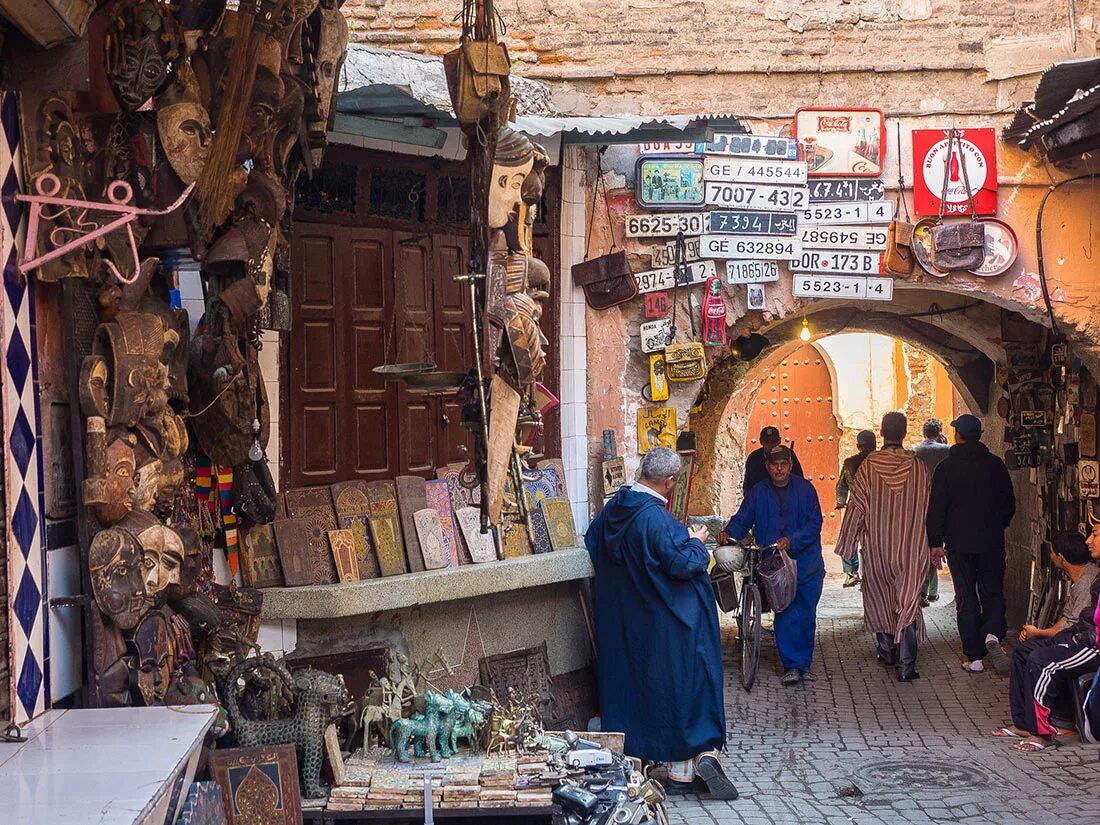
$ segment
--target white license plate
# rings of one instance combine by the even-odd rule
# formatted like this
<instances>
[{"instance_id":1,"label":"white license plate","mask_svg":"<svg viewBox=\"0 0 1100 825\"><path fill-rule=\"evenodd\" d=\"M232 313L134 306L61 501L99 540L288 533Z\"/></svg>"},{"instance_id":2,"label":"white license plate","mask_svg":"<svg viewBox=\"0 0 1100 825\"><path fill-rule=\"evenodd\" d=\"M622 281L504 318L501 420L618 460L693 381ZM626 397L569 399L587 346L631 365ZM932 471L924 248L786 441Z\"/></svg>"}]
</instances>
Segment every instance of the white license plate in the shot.
<instances>
[{"instance_id":1,"label":"white license plate","mask_svg":"<svg viewBox=\"0 0 1100 825\"><path fill-rule=\"evenodd\" d=\"M703 148L694 150L705 154L798 160L798 142L793 138L744 134L716 134L712 142L698 145Z\"/></svg>"},{"instance_id":2,"label":"white license plate","mask_svg":"<svg viewBox=\"0 0 1100 825\"><path fill-rule=\"evenodd\" d=\"M880 251L885 249L887 237L887 228L862 225L826 225L822 226L804 225L798 229L798 236L804 249L853 250Z\"/></svg>"},{"instance_id":3,"label":"white license plate","mask_svg":"<svg viewBox=\"0 0 1100 825\"><path fill-rule=\"evenodd\" d=\"M878 252L806 250L788 262L792 272L833 273L875 275L882 273L882 254Z\"/></svg>"},{"instance_id":4,"label":"white license plate","mask_svg":"<svg viewBox=\"0 0 1100 825\"><path fill-rule=\"evenodd\" d=\"M672 317L642 323L640 327L640 338L642 352L647 354L663 350L672 341L673 325Z\"/></svg>"},{"instance_id":5,"label":"white license plate","mask_svg":"<svg viewBox=\"0 0 1100 825\"><path fill-rule=\"evenodd\" d=\"M744 260L728 260L726 264L726 282L730 284L747 284L773 282L778 281L780 277L778 261Z\"/></svg>"},{"instance_id":6,"label":"white license plate","mask_svg":"<svg viewBox=\"0 0 1100 825\"><path fill-rule=\"evenodd\" d=\"M708 278L717 274L715 262L711 260L704 260L687 264L687 281L683 283L677 283L675 277L675 267L668 267L637 273L634 277L638 284L639 293L645 293L673 289L680 286L687 286L702 283Z\"/></svg>"},{"instance_id":7,"label":"white license plate","mask_svg":"<svg viewBox=\"0 0 1100 825\"><path fill-rule=\"evenodd\" d=\"M706 181L704 187L704 202L709 205L727 208L738 208L768 211L797 211L806 209L810 206L809 191L806 187L757 184L737 184Z\"/></svg>"},{"instance_id":8,"label":"white license plate","mask_svg":"<svg viewBox=\"0 0 1100 825\"><path fill-rule=\"evenodd\" d=\"M799 257L802 253L801 246L796 238L792 237L726 235L703 235L701 239L701 253L708 258L729 259L784 260Z\"/></svg>"},{"instance_id":9,"label":"white license plate","mask_svg":"<svg viewBox=\"0 0 1100 825\"><path fill-rule=\"evenodd\" d=\"M716 156L705 156L704 161L704 180L710 181L797 185L805 184L808 179L807 165L801 161L770 160Z\"/></svg>"},{"instance_id":10,"label":"white license plate","mask_svg":"<svg viewBox=\"0 0 1100 825\"><path fill-rule=\"evenodd\" d=\"M739 210L721 210L708 212L708 232L713 233L778 235L795 235L797 227L797 215L793 212L766 212Z\"/></svg>"},{"instance_id":11,"label":"white license plate","mask_svg":"<svg viewBox=\"0 0 1100 825\"><path fill-rule=\"evenodd\" d=\"M656 268L672 266L675 262L676 241L672 241L665 244L652 247L651 256L651 265ZM699 237L685 237L685 260L689 262L700 260Z\"/></svg>"},{"instance_id":12,"label":"white license plate","mask_svg":"<svg viewBox=\"0 0 1100 825\"><path fill-rule=\"evenodd\" d=\"M697 152L697 144L694 142L650 142L638 144L639 154L646 155L683 154L692 154Z\"/></svg>"},{"instance_id":13,"label":"white license plate","mask_svg":"<svg viewBox=\"0 0 1100 825\"><path fill-rule=\"evenodd\" d=\"M682 232L686 235L699 235L703 233L705 224L705 215L701 212L690 213L642 214L626 215L626 237L661 237L674 236Z\"/></svg>"},{"instance_id":14,"label":"white license plate","mask_svg":"<svg viewBox=\"0 0 1100 825\"><path fill-rule=\"evenodd\" d=\"M793 280L792 296L803 298L840 298L885 301L892 301L894 284L892 278L847 276L849 275L830 276L817 274L797 274Z\"/></svg>"},{"instance_id":15,"label":"white license plate","mask_svg":"<svg viewBox=\"0 0 1100 825\"><path fill-rule=\"evenodd\" d=\"M856 178L848 177L844 178L816 178L809 185L810 199L811 203L879 201L885 199L885 185L880 179Z\"/></svg>"},{"instance_id":16,"label":"white license plate","mask_svg":"<svg viewBox=\"0 0 1100 825\"><path fill-rule=\"evenodd\" d=\"M814 204L804 211L800 219L803 223L822 225L853 224L885 224L893 220L894 204L888 200L870 203L864 202Z\"/></svg>"}]
</instances>

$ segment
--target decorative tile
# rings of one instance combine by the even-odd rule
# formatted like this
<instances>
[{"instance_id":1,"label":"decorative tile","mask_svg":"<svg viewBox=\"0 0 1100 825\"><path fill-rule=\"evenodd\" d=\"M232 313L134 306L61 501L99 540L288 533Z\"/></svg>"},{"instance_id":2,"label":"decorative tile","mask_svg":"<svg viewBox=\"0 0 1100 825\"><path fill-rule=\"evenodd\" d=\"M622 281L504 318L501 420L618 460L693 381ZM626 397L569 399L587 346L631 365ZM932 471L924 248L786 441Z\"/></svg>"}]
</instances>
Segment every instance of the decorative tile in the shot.
<instances>
[{"instance_id":1,"label":"decorative tile","mask_svg":"<svg viewBox=\"0 0 1100 825\"><path fill-rule=\"evenodd\" d=\"M451 566L451 562L438 511L427 507L414 513L414 520L421 550L426 568L430 570L445 568Z\"/></svg>"},{"instance_id":2,"label":"decorative tile","mask_svg":"<svg viewBox=\"0 0 1100 825\"><path fill-rule=\"evenodd\" d=\"M392 482L386 481L368 482L367 490L370 507L370 520L371 536L378 556L381 575L386 576L397 575L407 572L405 553L403 544L395 490Z\"/></svg>"},{"instance_id":3,"label":"decorative tile","mask_svg":"<svg viewBox=\"0 0 1100 825\"><path fill-rule=\"evenodd\" d=\"M332 501L338 518L355 515L370 515L369 504L365 482L360 481L334 483L330 488Z\"/></svg>"},{"instance_id":4,"label":"decorative tile","mask_svg":"<svg viewBox=\"0 0 1100 825\"><path fill-rule=\"evenodd\" d=\"M473 563L477 564L491 562L497 560L494 535L491 528L488 533L481 533L481 513L479 507L464 507L457 510L455 516L466 545L469 550Z\"/></svg>"},{"instance_id":5,"label":"decorative tile","mask_svg":"<svg viewBox=\"0 0 1100 825\"><path fill-rule=\"evenodd\" d=\"M278 555L275 543L273 524L253 525L244 533L242 543L242 572L247 586L262 588L283 586L283 578L279 566Z\"/></svg>"},{"instance_id":6,"label":"decorative tile","mask_svg":"<svg viewBox=\"0 0 1100 825\"><path fill-rule=\"evenodd\" d=\"M419 476L398 476L395 481L395 489L409 569L412 572L422 572L425 567L413 516L416 511L427 507L425 480Z\"/></svg>"},{"instance_id":7,"label":"decorative tile","mask_svg":"<svg viewBox=\"0 0 1100 825\"><path fill-rule=\"evenodd\" d=\"M377 578L381 575L377 554L370 533L369 517L365 515L352 515L340 517L341 528L352 530L360 581Z\"/></svg>"},{"instance_id":8,"label":"decorative tile","mask_svg":"<svg viewBox=\"0 0 1100 825\"><path fill-rule=\"evenodd\" d=\"M564 497L553 497L542 500L541 509L548 528L551 542L554 550L561 550L576 547L578 542L574 524L570 500Z\"/></svg>"},{"instance_id":9,"label":"decorative tile","mask_svg":"<svg viewBox=\"0 0 1100 825\"><path fill-rule=\"evenodd\" d=\"M460 542L455 527L449 489L445 480L434 480L426 483L426 490L428 506L439 513L445 544L450 561L449 566L457 566L461 563L471 563L469 557L460 563ZM466 552L463 544L462 551Z\"/></svg>"},{"instance_id":10,"label":"decorative tile","mask_svg":"<svg viewBox=\"0 0 1100 825\"><path fill-rule=\"evenodd\" d=\"M556 472L559 488L559 496L567 498L569 497L566 478L566 474L563 461L559 458L543 459L537 463L538 470L552 470Z\"/></svg>"},{"instance_id":11,"label":"decorative tile","mask_svg":"<svg viewBox=\"0 0 1100 825\"><path fill-rule=\"evenodd\" d=\"M529 494L538 502L547 497L561 496L561 483L556 469L551 466L532 470L528 469L523 469L523 485L525 492Z\"/></svg>"},{"instance_id":12,"label":"decorative tile","mask_svg":"<svg viewBox=\"0 0 1100 825\"><path fill-rule=\"evenodd\" d=\"M531 555L532 551L525 526L505 517L499 527L502 532L502 542L506 559L515 558Z\"/></svg>"},{"instance_id":13,"label":"decorative tile","mask_svg":"<svg viewBox=\"0 0 1100 825\"><path fill-rule=\"evenodd\" d=\"M535 554L541 554L551 552L553 548L545 517L539 506L529 494L525 494L532 535L534 543L532 549Z\"/></svg>"},{"instance_id":14,"label":"decorative tile","mask_svg":"<svg viewBox=\"0 0 1100 825\"><path fill-rule=\"evenodd\" d=\"M328 531L328 537L334 559L338 577L341 583L356 581L360 580L353 529L337 529Z\"/></svg>"}]
</instances>

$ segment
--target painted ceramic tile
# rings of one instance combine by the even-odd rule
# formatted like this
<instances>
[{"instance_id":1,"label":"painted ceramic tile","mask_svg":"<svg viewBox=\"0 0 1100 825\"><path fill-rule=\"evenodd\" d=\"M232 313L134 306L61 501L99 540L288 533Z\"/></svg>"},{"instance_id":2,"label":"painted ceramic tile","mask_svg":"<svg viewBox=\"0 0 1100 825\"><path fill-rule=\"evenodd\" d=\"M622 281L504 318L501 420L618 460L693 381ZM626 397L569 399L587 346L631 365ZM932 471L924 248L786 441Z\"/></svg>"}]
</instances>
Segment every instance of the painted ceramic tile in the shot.
<instances>
[{"instance_id":1,"label":"painted ceramic tile","mask_svg":"<svg viewBox=\"0 0 1100 825\"><path fill-rule=\"evenodd\" d=\"M569 494L567 488L565 471L563 461L559 458L551 458L542 460L537 463L537 468L541 470L551 469L555 471L557 475L559 490L558 496L568 498Z\"/></svg>"},{"instance_id":2,"label":"painted ceramic tile","mask_svg":"<svg viewBox=\"0 0 1100 825\"><path fill-rule=\"evenodd\" d=\"M424 479L419 476L399 476L395 481L395 489L409 570L413 572L419 572L425 569L423 558L413 518L413 514L418 510L424 509L428 506Z\"/></svg>"},{"instance_id":3,"label":"painted ceramic tile","mask_svg":"<svg viewBox=\"0 0 1100 825\"><path fill-rule=\"evenodd\" d=\"M554 497L542 500L541 507L549 532L551 543L554 550L570 549L576 547L578 543L570 501L564 497Z\"/></svg>"},{"instance_id":4,"label":"painted ceramic tile","mask_svg":"<svg viewBox=\"0 0 1100 825\"><path fill-rule=\"evenodd\" d=\"M523 482L524 490L534 498L536 502L541 502L544 498L561 496L561 485L556 469L548 467L534 470L524 469L523 474Z\"/></svg>"},{"instance_id":5,"label":"painted ceramic tile","mask_svg":"<svg viewBox=\"0 0 1100 825\"><path fill-rule=\"evenodd\" d=\"M360 580L372 579L377 578L381 575L377 554L371 536L368 515L351 515L342 517L340 521L342 529L348 529L352 530Z\"/></svg>"},{"instance_id":6,"label":"painted ceramic tile","mask_svg":"<svg viewBox=\"0 0 1100 825\"><path fill-rule=\"evenodd\" d=\"M188 790L175 825L223 825L226 821L226 814L220 787L217 782L211 781L204 782L193 782Z\"/></svg>"},{"instance_id":7,"label":"painted ceramic tile","mask_svg":"<svg viewBox=\"0 0 1100 825\"><path fill-rule=\"evenodd\" d=\"M452 564L438 511L427 507L414 513L414 520L426 568L430 570L446 568Z\"/></svg>"},{"instance_id":8,"label":"painted ceramic tile","mask_svg":"<svg viewBox=\"0 0 1100 825\"><path fill-rule=\"evenodd\" d=\"M485 563L497 560L494 535L491 529L488 533L482 534L480 528L481 516L479 507L463 507L456 511L456 518L472 559L473 563Z\"/></svg>"},{"instance_id":9,"label":"painted ceramic tile","mask_svg":"<svg viewBox=\"0 0 1100 825\"><path fill-rule=\"evenodd\" d=\"M332 550L338 577L341 583L356 581L360 580L353 529L338 529L328 531L328 538Z\"/></svg>"},{"instance_id":10,"label":"painted ceramic tile","mask_svg":"<svg viewBox=\"0 0 1100 825\"><path fill-rule=\"evenodd\" d=\"M209 756L210 773L221 789L227 825L299 825L302 819L296 755L294 745L213 750Z\"/></svg>"},{"instance_id":11,"label":"painted ceramic tile","mask_svg":"<svg viewBox=\"0 0 1100 825\"><path fill-rule=\"evenodd\" d=\"M531 555L532 549L528 539L525 526L506 518L501 522L502 540L506 559Z\"/></svg>"},{"instance_id":12,"label":"painted ceramic tile","mask_svg":"<svg viewBox=\"0 0 1100 825\"><path fill-rule=\"evenodd\" d=\"M262 588L283 586L283 578L280 570L273 526L272 524L251 526L243 535L242 548L242 570L246 586Z\"/></svg>"},{"instance_id":13,"label":"painted ceramic tile","mask_svg":"<svg viewBox=\"0 0 1100 825\"><path fill-rule=\"evenodd\" d=\"M330 491L333 505L338 518L355 515L370 515L369 504L365 482L357 480L348 482L340 482L331 486Z\"/></svg>"},{"instance_id":14,"label":"painted ceramic tile","mask_svg":"<svg viewBox=\"0 0 1100 825\"><path fill-rule=\"evenodd\" d=\"M455 527L449 490L445 480L434 480L426 483L428 506L438 512L449 558L451 559L450 566L457 566L461 563L471 563L464 545L460 542ZM459 553L464 553L468 558L462 559Z\"/></svg>"},{"instance_id":15,"label":"painted ceramic tile","mask_svg":"<svg viewBox=\"0 0 1100 825\"><path fill-rule=\"evenodd\" d=\"M370 522L372 539L378 556L381 575L386 576L397 575L408 572L398 512L397 502L393 483L388 481L368 482L367 489L370 506Z\"/></svg>"},{"instance_id":16,"label":"painted ceramic tile","mask_svg":"<svg viewBox=\"0 0 1100 825\"><path fill-rule=\"evenodd\" d=\"M312 568L310 542L310 530L308 522L301 518L287 518L272 523L273 531L286 586L296 586L312 584Z\"/></svg>"},{"instance_id":17,"label":"painted ceramic tile","mask_svg":"<svg viewBox=\"0 0 1100 825\"><path fill-rule=\"evenodd\" d=\"M553 548L546 520L543 512L539 506L529 502L529 514L534 542L533 553L538 554L552 552Z\"/></svg>"}]
</instances>

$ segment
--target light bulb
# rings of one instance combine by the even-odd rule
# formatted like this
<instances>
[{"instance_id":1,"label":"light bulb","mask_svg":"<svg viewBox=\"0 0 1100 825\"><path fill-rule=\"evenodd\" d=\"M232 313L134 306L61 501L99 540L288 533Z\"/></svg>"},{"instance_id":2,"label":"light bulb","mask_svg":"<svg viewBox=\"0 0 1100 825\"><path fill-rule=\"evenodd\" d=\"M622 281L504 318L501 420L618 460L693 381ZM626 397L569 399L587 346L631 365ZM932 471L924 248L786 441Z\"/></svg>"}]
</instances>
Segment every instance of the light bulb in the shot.
<instances>
[{"instance_id":1,"label":"light bulb","mask_svg":"<svg viewBox=\"0 0 1100 825\"><path fill-rule=\"evenodd\" d=\"M806 342L810 341L811 337L811 332L808 323L808 321L805 317L802 322L802 328L800 332L799 336L802 341Z\"/></svg>"}]
</instances>

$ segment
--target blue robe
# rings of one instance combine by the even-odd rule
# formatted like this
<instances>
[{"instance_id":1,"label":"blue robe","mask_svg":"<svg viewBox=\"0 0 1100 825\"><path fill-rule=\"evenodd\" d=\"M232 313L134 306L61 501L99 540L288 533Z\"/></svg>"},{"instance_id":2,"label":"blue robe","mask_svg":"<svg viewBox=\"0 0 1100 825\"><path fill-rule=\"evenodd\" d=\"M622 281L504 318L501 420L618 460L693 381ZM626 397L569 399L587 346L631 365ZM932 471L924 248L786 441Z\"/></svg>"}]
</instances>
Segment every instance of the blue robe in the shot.
<instances>
[{"instance_id":1,"label":"blue robe","mask_svg":"<svg viewBox=\"0 0 1100 825\"><path fill-rule=\"evenodd\" d=\"M725 724L721 647L716 605L707 570L710 556L703 543L690 537L684 525L672 517L655 496L623 488L611 499L586 532L585 541L595 567L594 606L598 653L597 670L602 730L624 732L626 754L653 761L682 761L725 745Z\"/></svg>"},{"instance_id":2,"label":"blue robe","mask_svg":"<svg viewBox=\"0 0 1100 825\"><path fill-rule=\"evenodd\" d=\"M757 545L769 545L785 537L792 543L789 554L798 564L797 592L794 600L787 610L775 617L776 643L784 669L808 670L812 662L816 629L816 609L820 599L825 572L821 544L822 514L817 493L811 482L792 475L783 497L769 479L758 484L749 491L736 514L729 521L726 531L734 541L741 541L752 530Z\"/></svg>"}]
</instances>

